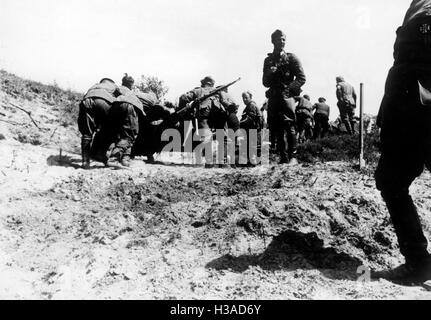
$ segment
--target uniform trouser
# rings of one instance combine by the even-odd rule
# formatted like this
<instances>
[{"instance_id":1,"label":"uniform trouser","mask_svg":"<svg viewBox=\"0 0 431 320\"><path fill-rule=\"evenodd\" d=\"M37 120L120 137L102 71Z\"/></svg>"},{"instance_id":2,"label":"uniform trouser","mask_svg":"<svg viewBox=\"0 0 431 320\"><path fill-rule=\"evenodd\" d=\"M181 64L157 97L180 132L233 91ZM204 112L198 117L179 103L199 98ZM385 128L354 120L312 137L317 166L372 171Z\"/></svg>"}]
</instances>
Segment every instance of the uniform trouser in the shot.
<instances>
[{"instance_id":1,"label":"uniform trouser","mask_svg":"<svg viewBox=\"0 0 431 320\"><path fill-rule=\"evenodd\" d=\"M81 102L79 106L78 125L79 130L82 136L93 137L94 133L104 125L108 117L109 110L111 106L108 102L103 99L95 98L87 98Z\"/></svg>"},{"instance_id":2,"label":"uniform trouser","mask_svg":"<svg viewBox=\"0 0 431 320\"><path fill-rule=\"evenodd\" d=\"M299 135L299 139L304 142L306 138L311 138L313 134L312 135L313 129L312 120L312 116L307 114L308 113L297 113L297 127Z\"/></svg>"},{"instance_id":3,"label":"uniform trouser","mask_svg":"<svg viewBox=\"0 0 431 320\"><path fill-rule=\"evenodd\" d=\"M314 115L315 126L314 131L314 138L322 137L323 138L328 131L329 127L329 119L327 115L325 114L318 113Z\"/></svg>"},{"instance_id":4,"label":"uniform trouser","mask_svg":"<svg viewBox=\"0 0 431 320\"><path fill-rule=\"evenodd\" d=\"M283 161L294 156L296 153L296 146L297 142L295 126L296 118L294 108L294 100L290 98L282 93L276 93L268 98L268 117L270 124L271 135L274 134L276 138L278 153Z\"/></svg>"},{"instance_id":5,"label":"uniform trouser","mask_svg":"<svg viewBox=\"0 0 431 320\"><path fill-rule=\"evenodd\" d=\"M112 153L119 153L120 157L122 158L126 156L130 157L131 153L132 147L139 132L138 116L134 106L128 103L114 103L109 113L109 127L108 132L109 138L108 138L111 143L111 147Z\"/></svg>"},{"instance_id":6,"label":"uniform trouser","mask_svg":"<svg viewBox=\"0 0 431 320\"><path fill-rule=\"evenodd\" d=\"M401 253L405 256L407 262L415 263L422 260L428 256L427 247L427 240L424 236L416 208L409 194L409 188L411 184L423 171L425 166L431 170L431 105L422 105L420 98L418 80L431 80L431 62L427 65L418 65L413 62L405 64L395 64L390 71L386 82L385 93L379 112L379 123L381 127L381 155L375 175L376 184L386 203L398 240Z\"/></svg>"},{"instance_id":7,"label":"uniform trouser","mask_svg":"<svg viewBox=\"0 0 431 320\"><path fill-rule=\"evenodd\" d=\"M78 122L78 126L79 130L82 135L81 144L83 159L85 162L89 162L91 148L94 150L99 147L95 145L100 139L93 139L97 131L102 129L106 124L108 117L109 111L111 106L108 102L103 99L95 98L87 98L82 101L79 106Z\"/></svg>"},{"instance_id":8,"label":"uniform trouser","mask_svg":"<svg viewBox=\"0 0 431 320\"><path fill-rule=\"evenodd\" d=\"M205 164L214 164L212 145L213 139L213 134L208 124L208 119L198 119L198 133L200 137L200 142L199 146L194 149L197 164L202 164L202 156L206 157L205 158Z\"/></svg>"},{"instance_id":9,"label":"uniform trouser","mask_svg":"<svg viewBox=\"0 0 431 320\"><path fill-rule=\"evenodd\" d=\"M338 105L341 120L344 124L348 133L355 133L355 121L354 117L355 113L355 106L345 102L339 101L337 105Z\"/></svg>"},{"instance_id":10,"label":"uniform trouser","mask_svg":"<svg viewBox=\"0 0 431 320\"><path fill-rule=\"evenodd\" d=\"M261 155L261 130L255 129L250 129L246 130L247 152L247 162L253 164L258 164L258 159Z\"/></svg>"}]
</instances>

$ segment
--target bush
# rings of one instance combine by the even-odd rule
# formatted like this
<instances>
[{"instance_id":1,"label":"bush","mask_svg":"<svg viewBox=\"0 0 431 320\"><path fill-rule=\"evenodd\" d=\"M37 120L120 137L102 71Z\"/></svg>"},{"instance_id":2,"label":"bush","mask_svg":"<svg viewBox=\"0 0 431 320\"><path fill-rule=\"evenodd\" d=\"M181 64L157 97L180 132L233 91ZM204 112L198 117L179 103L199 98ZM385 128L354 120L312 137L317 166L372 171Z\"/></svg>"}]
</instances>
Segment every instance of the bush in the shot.
<instances>
[{"instance_id":1,"label":"bush","mask_svg":"<svg viewBox=\"0 0 431 320\"><path fill-rule=\"evenodd\" d=\"M351 136L347 134L341 134L339 135L333 135L320 139L308 141L298 146L298 159L304 162L310 162L343 161L358 161L360 152L359 145L359 135ZM374 125L369 132L365 132L364 137L364 158L368 165L375 166L379 157L379 133L378 128Z\"/></svg>"}]
</instances>

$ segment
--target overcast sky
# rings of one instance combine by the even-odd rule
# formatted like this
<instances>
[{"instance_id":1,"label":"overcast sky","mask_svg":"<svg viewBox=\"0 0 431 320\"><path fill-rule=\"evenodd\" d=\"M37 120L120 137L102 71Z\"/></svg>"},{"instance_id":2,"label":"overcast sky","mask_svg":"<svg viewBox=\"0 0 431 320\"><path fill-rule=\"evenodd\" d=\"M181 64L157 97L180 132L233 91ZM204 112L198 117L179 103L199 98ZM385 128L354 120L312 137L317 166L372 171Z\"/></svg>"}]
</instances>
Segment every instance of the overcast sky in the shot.
<instances>
[{"instance_id":1,"label":"overcast sky","mask_svg":"<svg viewBox=\"0 0 431 320\"><path fill-rule=\"evenodd\" d=\"M0 0L0 68L24 77L50 84L57 82L61 87L84 91L103 77L110 77L119 83L125 71L137 79L142 75L154 75L165 81L170 89L167 98L173 101L181 94L197 86L205 75L212 75L219 85L243 77L230 91L241 105L241 92L247 90L252 92L257 103L263 104L265 88L261 84L263 60L272 49L270 35L277 27L287 34L286 51L295 53L302 62L308 80L303 89L315 102L319 96L326 97L332 109L331 119L338 115L335 94L335 76L342 75L359 90L359 82L365 83L365 112L376 114L379 106L388 69L392 64L392 51L396 28L401 24L411 0L272 0L268 1L246 0L156 0Z\"/></svg>"}]
</instances>

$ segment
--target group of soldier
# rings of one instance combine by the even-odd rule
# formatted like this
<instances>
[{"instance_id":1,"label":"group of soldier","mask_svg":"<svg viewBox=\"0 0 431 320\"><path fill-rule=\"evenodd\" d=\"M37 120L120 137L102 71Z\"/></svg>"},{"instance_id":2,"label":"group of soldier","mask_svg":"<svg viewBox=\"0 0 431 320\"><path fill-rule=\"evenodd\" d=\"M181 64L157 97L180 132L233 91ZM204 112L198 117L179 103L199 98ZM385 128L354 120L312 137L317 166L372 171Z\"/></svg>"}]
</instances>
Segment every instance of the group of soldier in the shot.
<instances>
[{"instance_id":1,"label":"group of soldier","mask_svg":"<svg viewBox=\"0 0 431 320\"><path fill-rule=\"evenodd\" d=\"M108 78L104 78L97 84L90 88L79 105L78 126L82 135L81 142L82 160L84 169L90 167L90 158L107 164L110 157L116 158L119 162L125 166L129 166L133 147L143 123L143 119L157 111L161 116L172 113L169 108L163 105L159 105L155 94L150 92L146 93L132 91L134 83L134 79L126 74L123 78L121 86L117 86L113 80Z\"/></svg>"},{"instance_id":2,"label":"group of soldier","mask_svg":"<svg viewBox=\"0 0 431 320\"><path fill-rule=\"evenodd\" d=\"M262 115L253 99L253 94L247 91L242 94L245 107L240 120L236 115L239 107L228 93L228 86L215 87L215 82L213 78L208 76L201 80L201 86L194 89L182 95L176 108L170 103L161 103L152 92L133 91L134 79L126 74L123 78L121 86L117 86L113 80L105 78L89 89L79 106L78 126L82 135L81 144L83 168L89 168L91 159L102 162L106 165L111 158L116 159L122 166L130 166L130 160L137 155L147 156L147 162L154 162L154 153L159 152L163 146L161 139L163 129L172 128L180 128L182 123L186 120L190 120L199 133L203 147L208 144L212 150L213 132L218 129L224 130L228 129L235 133L241 129L247 130L254 129L260 131L263 127L263 120ZM224 158L224 164L228 165L228 160Z\"/></svg>"},{"instance_id":3,"label":"group of soldier","mask_svg":"<svg viewBox=\"0 0 431 320\"><path fill-rule=\"evenodd\" d=\"M406 259L405 263L394 269L372 273L373 278L384 278L397 282L416 282L431 279L431 259L416 208L409 194L409 186L422 172L425 166L431 170L431 75L429 66L431 62L431 0L413 0L402 25L397 31L397 37L394 48L394 64L389 73L377 122L381 129L381 156L376 172L376 183L387 205L395 230L401 252ZM89 90L80 105L79 128L82 135L82 147L83 167L88 168L91 158L106 163L110 157L114 157L124 165L129 165L130 158L139 153L139 142L155 132L144 124L171 118L171 124L182 118L177 116L187 114L194 122L195 129L200 130L203 144L211 144L214 129L259 129L263 127L262 116L250 92L243 92L242 97L246 106L240 121L236 116L238 106L227 93L227 87L215 88L215 81L210 77L203 78L200 86L181 96L177 110L161 104L153 93L132 92L133 79L126 74L119 87L110 79L103 79ZM295 55L284 51L286 36L282 31L277 30L270 36L275 49L265 58L263 72L263 84L267 89L267 119L269 131L282 163L296 163L297 128L302 140L312 108L307 96L299 97L306 78L301 63ZM350 135L355 133L354 112L356 104L356 95L353 87L341 77L336 77L337 96L341 119ZM329 108L322 97L314 107L315 137L326 132L329 115ZM152 155L158 150L156 146L152 148L144 148L149 161L154 161Z\"/></svg>"},{"instance_id":4,"label":"group of soldier","mask_svg":"<svg viewBox=\"0 0 431 320\"><path fill-rule=\"evenodd\" d=\"M137 155L145 155L148 162L154 162L154 153L161 150L161 129L174 125L173 121L193 120L194 130L198 131L204 148L212 143L214 130L230 130L236 132L241 129L245 130L245 143L249 142L248 130L257 130L258 140L257 152L260 152L261 131L265 126L263 112L253 100L253 95L250 91L243 92L242 97L245 107L240 120L237 116L238 106L228 92L228 86L216 87L214 79L209 75L200 81L202 85L182 95L176 108L170 103L162 104L151 91L145 92L133 90L134 79L126 74L122 80L121 86L117 86L113 80L105 78L89 89L80 104L78 124L82 137L81 143L83 167L88 168L92 159L106 163L112 157L124 166L129 166L131 158ZM270 36L275 50L264 60L263 77L263 85L268 88L266 95L267 127L270 133L271 150L279 155L281 163L296 164L296 144L311 138L323 137L328 132L330 107L325 103L326 99L322 97L313 106L308 95L300 96L301 88L305 83L306 79L301 63L295 55L284 51L286 36L282 31L277 30ZM337 77L337 97L341 118L349 133L354 134L354 114L356 99L354 88L341 77ZM225 156L223 165L235 164L239 160L231 161ZM247 165L257 164L247 155ZM208 166L210 158L207 151L206 158ZM156 127L162 123L166 125Z\"/></svg>"}]
</instances>

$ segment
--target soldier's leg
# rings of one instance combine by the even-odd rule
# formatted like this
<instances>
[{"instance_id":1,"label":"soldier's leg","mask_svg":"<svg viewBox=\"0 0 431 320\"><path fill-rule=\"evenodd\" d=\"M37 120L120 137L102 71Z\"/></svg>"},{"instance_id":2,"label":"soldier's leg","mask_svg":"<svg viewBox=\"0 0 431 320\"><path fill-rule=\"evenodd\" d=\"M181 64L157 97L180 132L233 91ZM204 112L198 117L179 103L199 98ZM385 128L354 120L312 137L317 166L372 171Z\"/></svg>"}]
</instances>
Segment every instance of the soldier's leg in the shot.
<instances>
[{"instance_id":1,"label":"soldier's leg","mask_svg":"<svg viewBox=\"0 0 431 320\"><path fill-rule=\"evenodd\" d=\"M133 105L126 103L122 103L120 106L119 122L119 126L117 134L117 140L114 148L112 152L112 156L114 156L123 164L127 166L129 165L132 147L135 140L139 132L138 117L134 108Z\"/></svg>"},{"instance_id":2,"label":"soldier's leg","mask_svg":"<svg viewBox=\"0 0 431 320\"><path fill-rule=\"evenodd\" d=\"M329 130L329 119L328 117L324 117L326 118L322 119L322 125L321 123L322 128L321 135L322 138L326 135Z\"/></svg>"},{"instance_id":3,"label":"soldier's leg","mask_svg":"<svg viewBox=\"0 0 431 320\"><path fill-rule=\"evenodd\" d=\"M397 88L402 85L406 88L410 88L410 82L404 73L397 74L395 69L390 72L386 89L385 105L381 105L382 117L381 140L381 156L375 175L377 187L381 192L386 203L396 232L401 252L405 257L408 264L412 265L419 264L428 258L427 240L424 236L416 208L409 194L409 186L422 172L427 161L426 156L430 149L430 142L431 137L429 125L431 121L431 110L425 108L417 103L417 94L411 94L414 90L391 90L392 87ZM411 86L418 85L413 80ZM410 96L405 93L410 91Z\"/></svg>"},{"instance_id":4,"label":"soldier's leg","mask_svg":"<svg viewBox=\"0 0 431 320\"><path fill-rule=\"evenodd\" d=\"M346 109L346 105L344 103L340 102L338 102L338 105L340 113L340 118L342 123L344 124L348 134L352 134L351 124L350 123L348 113Z\"/></svg>"},{"instance_id":5,"label":"soldier's leg","mask_svg":"<svg viewBox=\"0 0 431 320\"><path fill-rule=\"evenodd\" d=\"M127 113L126 122L124 127L124 134L127 138L128 144L124 150L123 155L121 160L121 164L125 166L130 166L131 155L133 146L139 133L139 123L137 111L133 106L129 105Z\"/></svg>"},{"instance_id":6,"label":"soldier's leg","mask_svg":"<svg viewBox=\"0 0 431 320\"><path fill-rule=\"evenodd\" d=\"M97 98L93 98L94 104L94 120L97 131L98 130L107 123L109 112L111 106L106 100Z\"/></svg>"},{"instance_id":7,"label":"soldier's leg","mask_svg":"<svg viewBox=\"0 0 431 320\"><path fill-rule=\"evenodd\" d=\"M298 114L297 117L297 139L299 143L300 143L304 142L305 138L305 120L301 114Z\"/></svg>"},{"instance_id":8,"label":"soldier's leg","mask_svg":"<svg viewBox=\"0 0 431 320\"><path fill-rule=\"evenodd\" d=\"M109 123L108 125L109 117L109 113L111 106L106 100L97 98L93 98L94 106L94 115L95 133L93 136L90 155L94 160L100 161L106 164L107 160L106 153L105 139L106 131L109 130Z\"/></svg>"},{"instance_id":9,"label":"soldier's leg","mask_svg":"<svg viewBox=\"0 0 431 320\"><path fill-rule=\"evenodd\" d=\"M313 134L313 123L311 118L308 118L306 124L307 124L306 135L306 140L308 140L312 138Z\"/></svg>"},{"instance_id":10,"label":"soldier's leg","mask_svg":"<svg viewBox=\"0 0 431 320\"><path fill-rule=\"evenodd\" d=\"M296 158L297 148L296 132L295 128L295 124L292 122L288 122L287 125L287 131L288 151L288 156L289 160Z\"/></svg>"},{"instance_id":11,"label":"soldier's leg","mask_svg":"<svg viewBox=\"0 0 431 320\"><path fill-rule=\"evenodd\" d=\"M319 115L320 114L316 114L314 118L315 119L315 123L313 139L317 139L320 136L322 128L321 127L321 121Z\"/></svg>"},{"instance_id":12,"label":"soldier's leg","mask_svg":"<svg viewBox=\"0 0 431 320\"><path fill-rule=\"evenodd\" d=\"M352 132L352 134L356 134L356 130L355 128L356 122L354 117L355 115L355 108L353 106L349 106L347 112L348 110L348 115L351 128Z\"/></svg>"},{"instance_id":13,"label":"soldier's leg","mask_svg":"<svg viewBox=\"0 0 431 320\"><path fill-rule=\"evenodd\" d=\"M81 145L82 165L84 169L89 168L90 164L90 155L91 147L93 136L96 130L96 126L94 118L94 103L93 99L85 99L80 103L79 107L78 122L78 126L79 130L82 135L81 140Z\"/></svg>"},{"instance_id":14,"label":"soldier's leg","mask_svg":"<svg viewBox=\"0 0 431 320\"><path fill-rule=\"evenodd\" d=\"M284 122L280 119L275 127L275 130L277 139L276 144L277 142L277 147L278 153L280 157L280 163L287 163L288 161L288 153L287 149L288 145L287 133L286 128ZM296 135L295 138L296 140Z\"/></svg>"},{"instance_id":15,"label":"soldier's leg","mask_svg":"<svg viewBox=\"0 0 431 320\"><path fill-rule=\"evenodd\" d=\"M268 100L267 120L268 126L268 127L270 134L270 152L275 152L276 150L276 144L277 136L275 130L275 123L274 125L275 120L275 116L273 115L274 111L273 110L275 106L273 106L274 103L272 102L273 98L272 98Z\"/></svg>"},{"instance_id":16,"label":"soldier's leg","mask_svg":"<svg viewBox=\"0 0 431 320\"><path fill-rule=\"evenodd\" d=\"M415 263L419 262L428 256L427 247L427 240L424 235L416 208L409 194L409 187L415 178L420 175L423 169L423 162L421 165L420 160L413 161L413 159L404 157L396 159L391 155L387 153L382 153L376 172L376 181L377 187L381 192L383 198L386 204L397 236L400 250L405 258L407 263Z\"/></svg>"}]
</instances>

